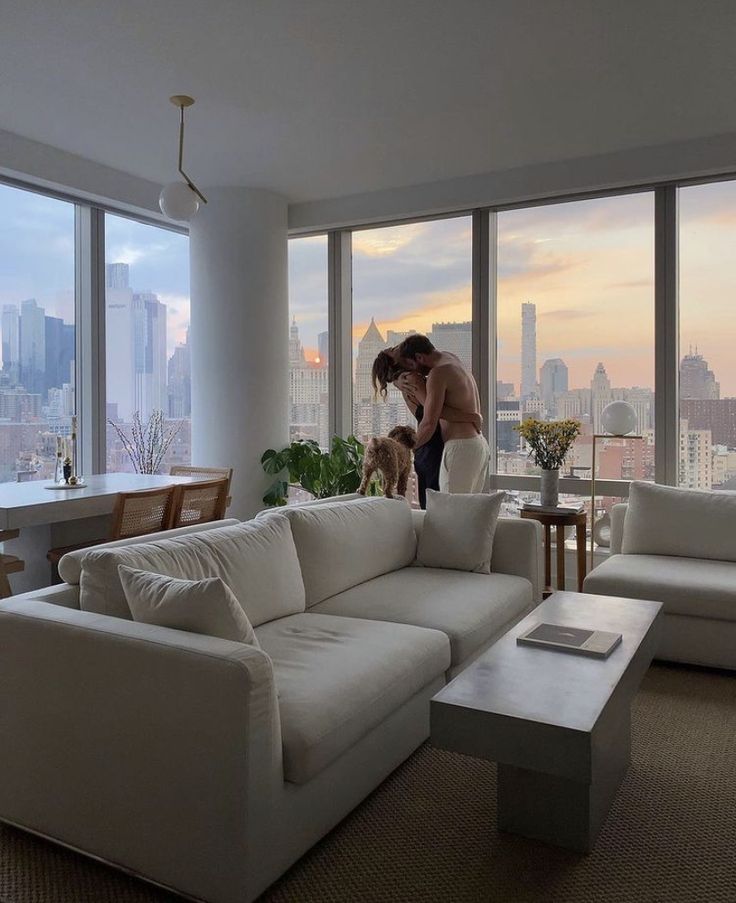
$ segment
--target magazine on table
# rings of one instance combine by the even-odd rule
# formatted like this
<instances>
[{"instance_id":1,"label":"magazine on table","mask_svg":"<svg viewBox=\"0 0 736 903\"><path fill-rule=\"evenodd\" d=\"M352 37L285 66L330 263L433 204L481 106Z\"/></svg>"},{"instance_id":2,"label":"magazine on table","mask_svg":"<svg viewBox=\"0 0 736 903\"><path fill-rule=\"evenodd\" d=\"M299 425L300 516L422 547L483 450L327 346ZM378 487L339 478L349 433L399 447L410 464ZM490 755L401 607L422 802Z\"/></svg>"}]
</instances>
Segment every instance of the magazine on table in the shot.
<instances>
[{"instance_id":1,"label":"magazine on table","mask_svg":"<svg viewBox=\"0 0 736 903\"><path fill-rule=\"evenodd\" d=\"M622 635L618 633L545 623L539 623L522 634L517 639L517 645L537 646L558 651L601 658L607 658L611 653L622 641Z\"/></svg>"}]
</instances>

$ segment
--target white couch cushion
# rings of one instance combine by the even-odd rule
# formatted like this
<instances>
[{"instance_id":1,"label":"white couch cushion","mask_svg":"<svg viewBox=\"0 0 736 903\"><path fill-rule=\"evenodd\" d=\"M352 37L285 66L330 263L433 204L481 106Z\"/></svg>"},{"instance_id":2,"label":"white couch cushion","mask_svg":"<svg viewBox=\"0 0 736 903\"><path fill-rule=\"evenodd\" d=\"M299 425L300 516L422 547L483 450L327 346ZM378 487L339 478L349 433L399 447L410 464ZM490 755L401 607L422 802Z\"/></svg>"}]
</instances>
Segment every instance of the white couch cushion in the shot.
<instances>
[{"instance_id":1,"label":"white couch cushion","mask_svg":"<svg viewBox=\"0 0 736 903\"><path fill-rule=\"evenodd\" d=\"M736 562L653 555L614 555L594 569L585 579L584 591L598 594L658 601L662 602L665 614L672 614L731 621L736 621Z\"/></svg>"},{"instance_id":2,"label":"white couch cushion","mask_svg":"<svg viewBox=\"0 0 736 903\"><path fill-rule=\"evenodd\" d=\"M144 541L151 542L196 533L207 532L211 530L239 524L239 520L233 518L223 520L191 525L148 535L144 538L140 537L133 537L105 542L93 548L100 549L115 548L130 545L137 545ZM81 578L82 560L89 551L89 547L66 553L61 559L58 566L59 575L64 582L70 585L78 586Z\"/></svg>"},{"instance_id":3,"label":"white couch cushion","mask_svg":"<svg viewBox=\"0 0 736 903\"><path fill-rule=\"evenodd\" d=\"M344 503L303 508L299 507L280 509L290 520L295 544L300 562L306 595L306 606L310 607L344 590L378 576L406 566L413 561L416 551L416 536L412 524L411 509L403 499L368 498ZM270 514L260 520L268 520Z\"/></svg>"},{"instance_id":4,"label":"white couch cushion","mask_svg":"<svg viewBox=\"0 0 736 903\"><path fill-rule=\"evenodd\" d=\"M399 707L427 685L444 675L450 661L449 643L444 633L405 625L330 616L309 612L270 622L255 629L259 642L272 661L278 694L283 746L285 780L297 783L306 782L346 751Z\"/></svg>"},{"instance_id":5,"label":"white couch cushion","mask_svg":"<svg viewBox=\"0 0 736 903\"><path fill-rule=\"evenodd\" d=\"M451 569L490 574L493 541L504 492L469 494L452 494L427 490L427 511L417 550L417 562L426 567Z\"/></svg>"},{"instance_id":6,"label":"white couch cushion","mask_svg":"<svg viewBox=\"0 0 736 903\"><path fill-rule=\"evenodd\" d=\"M253 625L304 610L304 587L288 520L280 515L268 519L253 521L198 534L101 550L91 548L83 558L80 586L80 608L84 610L130 619L131 615L117 570L120 565L191 580L218 577L232 590Z\"/></svg>"},{"instance_id":7,"label":"white couch cushion","mask_svg":"<svg viewBox=\"0 0 736 903\"><path fill-rule=\"evenodd\" d=\"M630 488L628 507L625 519L622 549L623 554L655 555L736 561L736 492L688 490L635 481Z\"/></svg>"},{"instance_id":8,"label":"white couch cushion","mask_svg":"<svg viewBox=\"0 0 736 903\"><path fill-rule=\"evenodd\" d=\"M532 584L524 578L502 574L489 575L448 570L409 567L379 577L345 591L321 603L310 611L327 614L408 624L443 631L450 640L453 668L470 658L510 621L528 610L533 602Z\"/></svg>"},{"instance_id":9,"label":"white couch cushion","mask_svg":"<svg viewBox=\"0 0 736 903\"><path fill-rule=\"evenodd\" d=\"M248 644L259 647L253 628L237 599L227 585L218 576L195 581L165 576L120 565L118 571L129 608L135 621Z\"/></svg>"}]
</instances>

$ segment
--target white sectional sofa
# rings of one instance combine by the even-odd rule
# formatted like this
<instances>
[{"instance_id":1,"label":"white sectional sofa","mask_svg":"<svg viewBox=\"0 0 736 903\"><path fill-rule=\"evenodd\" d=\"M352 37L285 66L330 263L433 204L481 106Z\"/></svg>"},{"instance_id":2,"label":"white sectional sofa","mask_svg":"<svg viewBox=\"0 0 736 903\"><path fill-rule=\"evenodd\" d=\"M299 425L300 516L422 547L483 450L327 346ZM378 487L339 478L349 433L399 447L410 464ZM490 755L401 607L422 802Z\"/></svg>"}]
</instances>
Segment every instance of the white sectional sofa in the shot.
<instances>
[{"instance_id":1,"label":"white sectional sofa","mask_svg":"<svg viewBox=\"0 0 736 903\"><path fill-rule=\"evenodd\" d=\"M65 584L0 603L0 819L38 833L193 898L216 903L242 903L256 897L398 766L429 735L429 700L447 681L542 599L541 537L536 522L500 519L494 540L491 575L415 567L416 537L424 516L399 500L363 499L269 513L248 523L226 522L209 530L154 535L145 542L114 543L66 556L59 566ZM261 648L132 621L116 570L119 564L192 579L218 574L231 587L252 622Z\"/></svg>"},{"instance_id":2,"label":"white sectional sofa","mask_svg":"<svg viewBox=\"0 0 736 903\"><path fill-rule=\"evenodd\" d=\"M611 556L586 577L583 591L604 595L660 601L664 607L663 631L657 657L665 660L732 669L736 669L736 493L688 490L637 482L631 484L629 503L613 506L611 529Z\"/></svg>"}]
</instances>

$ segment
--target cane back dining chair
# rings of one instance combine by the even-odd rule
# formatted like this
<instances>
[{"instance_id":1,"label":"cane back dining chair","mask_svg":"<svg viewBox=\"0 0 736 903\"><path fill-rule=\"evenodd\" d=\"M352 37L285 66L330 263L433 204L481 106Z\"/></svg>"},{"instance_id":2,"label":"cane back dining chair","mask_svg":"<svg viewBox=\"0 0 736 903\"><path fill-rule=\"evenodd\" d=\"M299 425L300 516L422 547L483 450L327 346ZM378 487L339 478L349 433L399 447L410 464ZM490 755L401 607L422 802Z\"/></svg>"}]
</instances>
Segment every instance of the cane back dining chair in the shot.
<instances>
[{"instance_id":1,"label":"cane back dining chair","mask_svg":"<svg viewBox=\"0 0 736 903\"><path fill-rule=\"evenodd\" d=\"M110 534L106 537L68 546L53 548L47 554L47 558L55 567L65 553L120 539L147 535L169 529L178 485L173 485L152 489L117 493Z\"/></svg>"},{"instance_id":2,"label":"cane back dining chair","mask_svg":"<svg viewBox=\"0 0 736 903\"><path fill-rule=\"evenodd\" d=\"M207 467L203 466L187 465L172 465L170 469L170 475L175 476L187 476L195 479L210 480L221 479L223 478L227 480L227 489L226 508L230 506L232 500L230 494L230 489L233 472L232 468Z\"/></svg>"},{"instance_id":3,"label":"cane back dining chair","mask_svg":"<svg viewBox=\"0 0 736 903\"><path fill-rule=\"evenodd\" d=\"M224 518L228 500L228 493L229 481L224 477L220 479L195 482L178 486L174 501L170 525L172 529L203 523L220 520Z\"/></svg>"}]
</instances>

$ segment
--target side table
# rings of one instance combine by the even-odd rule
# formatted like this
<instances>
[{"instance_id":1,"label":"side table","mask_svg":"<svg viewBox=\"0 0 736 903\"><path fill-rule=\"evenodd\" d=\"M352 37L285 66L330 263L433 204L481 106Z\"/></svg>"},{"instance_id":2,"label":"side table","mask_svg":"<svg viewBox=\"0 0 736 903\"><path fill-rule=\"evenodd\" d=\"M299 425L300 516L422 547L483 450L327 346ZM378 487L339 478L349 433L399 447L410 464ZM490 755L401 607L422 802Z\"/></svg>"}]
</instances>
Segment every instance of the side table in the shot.
<instances>
[{"instance_id":1,"label":"side table","mask_svg":"<svg viewBox=\"0 0 736 903\"><path fill-rule=\"evenodd\" d=\"M586 573L586 529L587 517L584 511L576 513L562 512L545 512L522 508L519 515L525 519L535 519L543 525L545 538L544 549L545 573L545 594L552 593L551 580L551 528L556 526L556 553L557 587L560 591L565 589L565 555L564 534L566 526L574 526L576 531L577 569L577 591L582 592L583 583Z\"/></svg>"}]
</instances>

